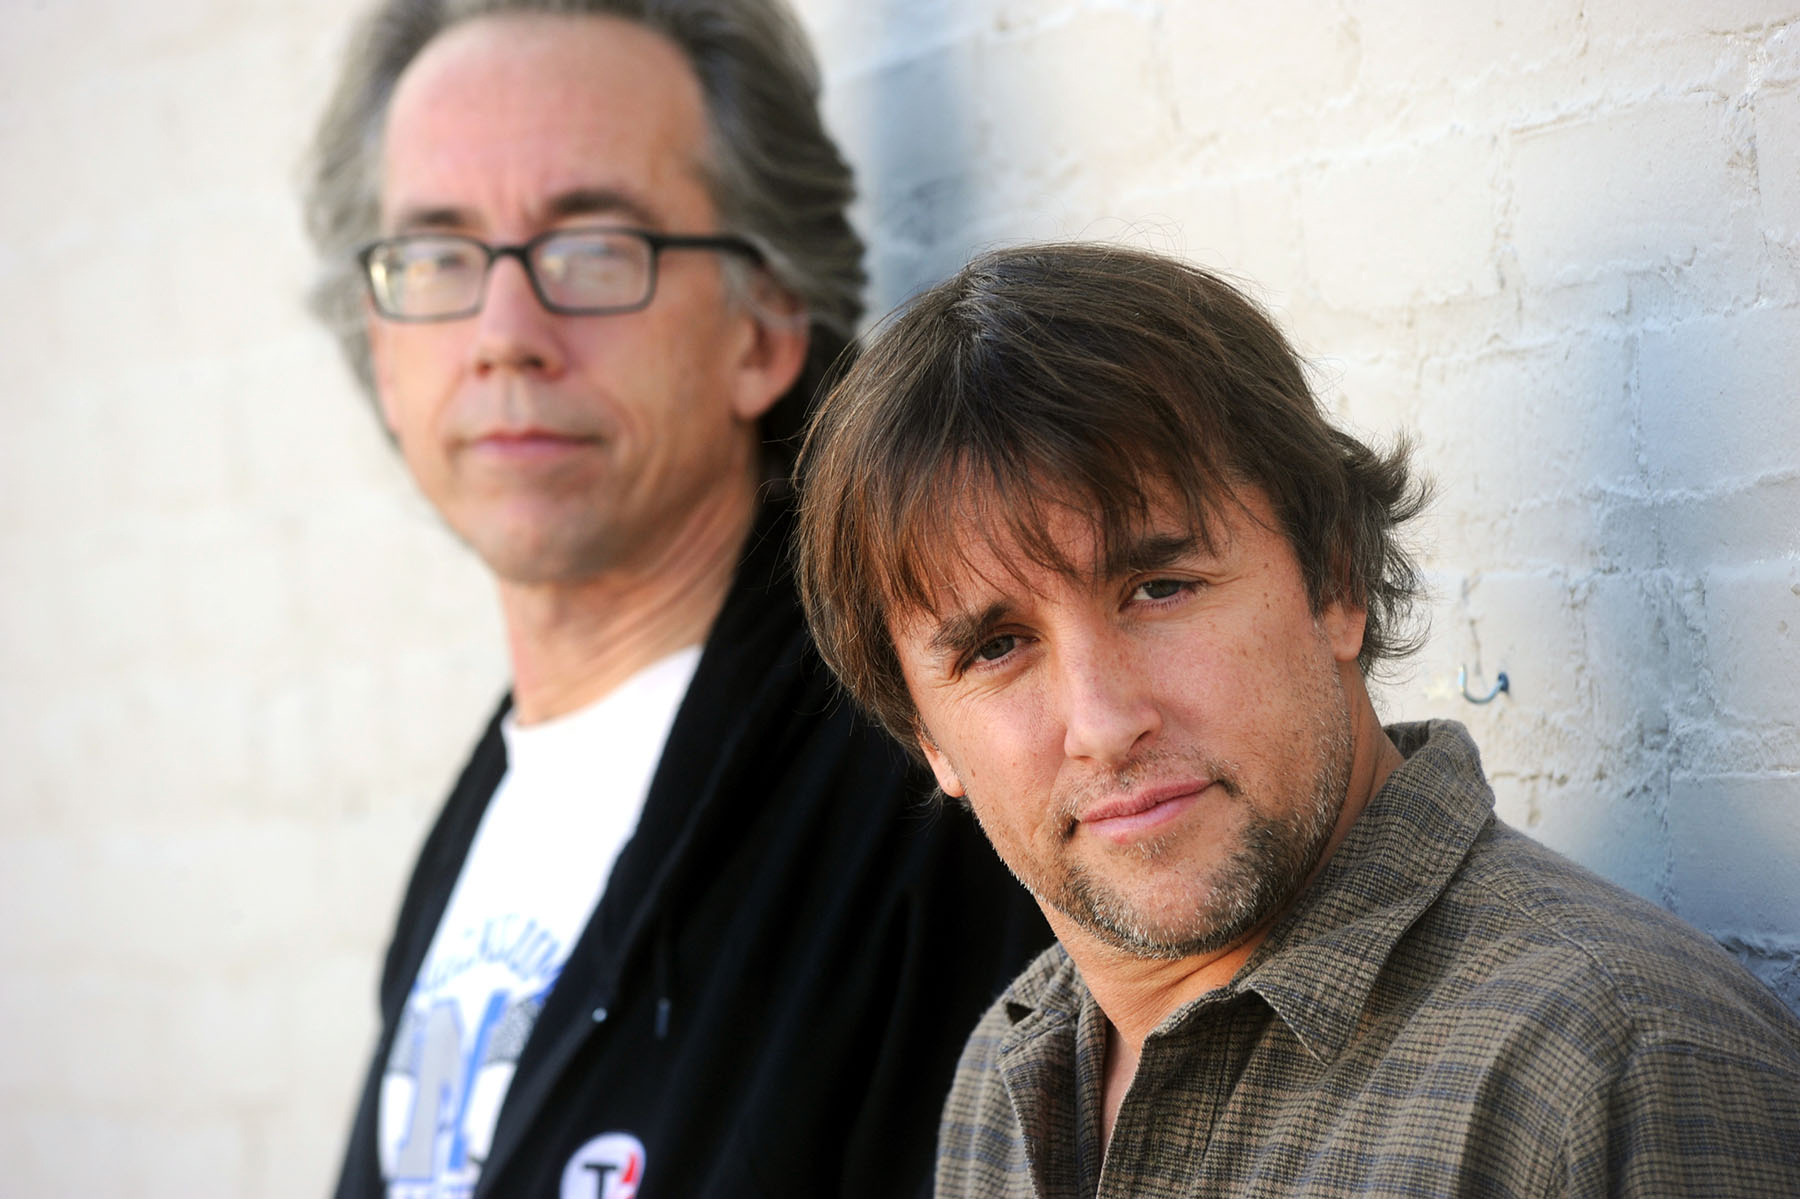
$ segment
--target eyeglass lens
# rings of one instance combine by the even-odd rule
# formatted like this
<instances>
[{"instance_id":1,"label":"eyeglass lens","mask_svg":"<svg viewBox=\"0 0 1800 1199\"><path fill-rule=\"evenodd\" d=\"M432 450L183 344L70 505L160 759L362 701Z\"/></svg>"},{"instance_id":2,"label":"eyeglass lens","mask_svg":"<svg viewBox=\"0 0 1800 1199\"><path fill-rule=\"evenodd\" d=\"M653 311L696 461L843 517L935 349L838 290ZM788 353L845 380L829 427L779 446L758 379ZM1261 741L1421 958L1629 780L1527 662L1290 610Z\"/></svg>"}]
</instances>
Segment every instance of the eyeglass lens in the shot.
<instances>
[{"instance_id":1,"label":"eyeglass lens","mask_svg":"<svg viewBox=\"0 0 1800 1199\"><path fill-rule=\"evenodd\" d=\"M413 235L382 242L368 257L368 272L379 306L390 314L408 317L431 317L471 313L480 309L489 265L489 248L478 240L448 235ZM635 307L646 300L651 278L652 248L644 239L624 232L572 231L534 240L528 247L529 269L541 297L552 305L574 309L614 309Z\"/></svg>"}]
</instances>

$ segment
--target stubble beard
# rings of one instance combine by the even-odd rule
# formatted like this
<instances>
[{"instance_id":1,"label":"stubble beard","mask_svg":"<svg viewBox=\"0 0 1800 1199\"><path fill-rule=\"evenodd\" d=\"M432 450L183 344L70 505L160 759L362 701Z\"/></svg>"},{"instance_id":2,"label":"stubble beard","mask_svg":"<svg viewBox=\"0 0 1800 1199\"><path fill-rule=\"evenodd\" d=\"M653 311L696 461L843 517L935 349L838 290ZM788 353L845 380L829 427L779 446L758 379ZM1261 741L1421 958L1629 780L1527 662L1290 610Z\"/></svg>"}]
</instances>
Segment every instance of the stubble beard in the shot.
<instances>
[{"instance_id":1,"label":"stubble beard","mask_svg":"<svg viewBox=\"0 0 1800 1199\"><path fill-rule=\"evenodd\" d=\"M1237 780L1239 773L1227 762L1200 763L1198 773L1215 781L1229 799L1248 808L1248 818L1231 853L1218 863L1189 906L1169 919L1159 919L1079 862L1066 862L1059 879L1020 879L1040 902L1049 904L1103 943L1135 957L1166 960L1216 953L1235 945L1298 894L1317 865L1333 833L1346 796L1355 743L1342 690L1334 685L1320 689L1317 722L1312 730L1318 765L1303 801L1274 816L1265 813L1255 796L1246 796ZM1177 836L1147 839L1133 848L1147 869L1178 848ZM1124 773L1139 773L1175 759L1172 755L1135 761Z\"/></svg>"}]
</instances>

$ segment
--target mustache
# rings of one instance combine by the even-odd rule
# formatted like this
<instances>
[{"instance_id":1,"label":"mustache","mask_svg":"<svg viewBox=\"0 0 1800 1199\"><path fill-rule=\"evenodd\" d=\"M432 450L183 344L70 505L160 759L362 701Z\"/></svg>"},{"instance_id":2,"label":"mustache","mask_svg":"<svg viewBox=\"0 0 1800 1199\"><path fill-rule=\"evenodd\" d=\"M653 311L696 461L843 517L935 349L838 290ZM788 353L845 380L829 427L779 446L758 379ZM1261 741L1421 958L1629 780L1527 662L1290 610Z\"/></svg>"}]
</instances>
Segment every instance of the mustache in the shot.
<instances>
[{"instance_id":1,"label":"mustache","mask_svg":"<svg viewBox=\"0 0 1800 1199\"><path fill-rule=\"evenodd\" d=\"M480 387L468 388L460 394L450 415L449 431L460 440L473 440L496 435L543 434L574 439L597 440L606 437L608 430L603 407L555 388L545 387L532 380L511 375Z\"/></svg>"},{"instance_id":2,"label":"mustache","mask_svg":"<svg viewBox=\"0 0 1800 1199\"><path fill-rule=\"evenodd\" d=\"M1101 771L1060 784L1051 794L1051 812L1067 837L1073 834L1081 812L1094 804L1114 795L1131 792L1159 779L1199 776L1211 780L1233 799L1239 798L1242 792L1237 769L1231 762L1200 753L1153 748L1136 755L1115 769Z\"/></svg>"}]
</instances>

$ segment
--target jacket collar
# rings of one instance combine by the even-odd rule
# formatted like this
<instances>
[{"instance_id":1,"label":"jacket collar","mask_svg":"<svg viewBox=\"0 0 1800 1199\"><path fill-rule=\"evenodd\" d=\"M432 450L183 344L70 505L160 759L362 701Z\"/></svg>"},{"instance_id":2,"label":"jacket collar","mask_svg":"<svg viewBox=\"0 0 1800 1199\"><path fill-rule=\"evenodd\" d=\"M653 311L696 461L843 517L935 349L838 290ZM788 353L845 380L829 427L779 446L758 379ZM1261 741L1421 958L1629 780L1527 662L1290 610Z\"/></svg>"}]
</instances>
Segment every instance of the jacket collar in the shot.
<instances>
[{"instance_id":1,"label":"jacket collar","mask_svg":"<svg viewBox=\"0 0 1800 1199\"><path fill-rule=\"evenodd\" d=\"M667 1000L668 947L679 929L686 890L754 811L730 801L743 791L733 780L758 769L772 730L792 721L792 708L770 697L788 693L798 675L823 670L809 648L789 568L787 551L794 513L784 494L768 494L745 543L727 599L708 636L692 682L674 719L636 830L620 854L599 905L569 956L569 966L548 998L536 1025L546 1033L528 1038L495 1127L491 1149L475 1193L478 1199L495 1194L505 1171L576 1054L597 1028L588 1013L613 1001L626 965L649 954Z\"/></svg>"}]
</instances>

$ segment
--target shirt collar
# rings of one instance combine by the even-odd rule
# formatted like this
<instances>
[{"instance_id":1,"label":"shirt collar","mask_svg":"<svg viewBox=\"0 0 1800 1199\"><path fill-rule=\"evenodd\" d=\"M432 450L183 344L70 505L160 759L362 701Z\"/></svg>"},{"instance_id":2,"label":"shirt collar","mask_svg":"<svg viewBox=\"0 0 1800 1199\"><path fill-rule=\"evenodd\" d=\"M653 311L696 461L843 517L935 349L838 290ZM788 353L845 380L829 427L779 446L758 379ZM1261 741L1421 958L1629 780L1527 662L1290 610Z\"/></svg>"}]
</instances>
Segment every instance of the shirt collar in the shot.
<instances>
[{"instance_id":1,"label":"shirt collar","mask_svg":"<svg viewBox=\"0 0 1800 1199\"><path fill-rule=\"evenodd\" d=\"M1314 1057L1329 1063L1350 1042L1375 981L1403 935L1442 892L1491 818L1494 798L1481 771L1478 750L1460 722L1443 720L1390 726L1386 731L1407 760L1383 784L1324 868L1227 989L1259 993Z\"/></svg>"},{"instance_id":2,"label":"shirt collar","mask_svg":"<svg viewBox=\"0 0 1800 1199\"><path fill-rule=\"evenodd\" d=\"M1077 1017L1086 992L1072 961L1059 943L1052 943L1008 986L1001 999L1011 1027L1017 1029L1027 1024L1074 1022ZM1042 1014L1041 1022L1030 1018Z\"/></svg>"},{"instance_id":3,"label":"shirt collar","mask_svg":"<svg viewBox=\"0 0 1800 1199\"><path fill-rule=\"evenodd\" d=\"M1441 720L1388 726L1386 732L1406 759L1377 792L1329 862L1230 984L1185 1005L1159 1025L1159 1033L1172 1030L1212 1005L1247 991L1261 996L1315 1058L1329 1063L1349 1044L1375 981L1402 936L1441 893L1492 816L1493 797L1481 770L1478 750L1460 722ZM1013 1046L1059 1027L1072 1027L1089 995L1062 946L1053 944L1016 979L1003 997L1011 1028L1004 1042Z\"/></svg>"}]
</instances>

